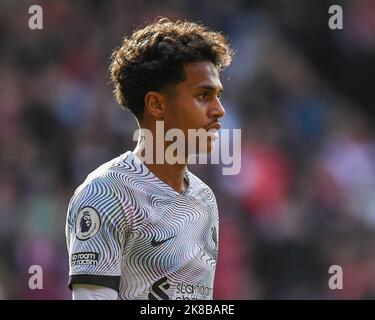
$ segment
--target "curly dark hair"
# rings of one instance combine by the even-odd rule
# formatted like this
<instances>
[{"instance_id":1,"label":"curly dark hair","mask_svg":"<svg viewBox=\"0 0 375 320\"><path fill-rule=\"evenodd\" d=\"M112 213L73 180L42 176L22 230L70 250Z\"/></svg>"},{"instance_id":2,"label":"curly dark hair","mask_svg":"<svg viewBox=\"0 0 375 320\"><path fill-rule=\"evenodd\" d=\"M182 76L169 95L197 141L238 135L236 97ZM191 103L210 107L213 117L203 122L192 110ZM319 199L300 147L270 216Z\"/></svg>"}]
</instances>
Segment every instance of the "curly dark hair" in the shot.
<instances>
[{"instance_id":1,"label":"curly dark hair","mask_svg":"<svg viewBox=\"0 0 375 320\"><path fill-rule=\"evenodd\" d=\"M202 25L191 22L183 21L173 22L166 18L159 18L152 23L141 29L134 31L130 38L125 37L120 47L114 51L111 57L112 61L110 67L111 79L114 85L114 94L118 103L125 109L129 109L140 120L144 111L144 98L146 93L150 91L159 91L169 84L175 84L185 80L184 65L192 62L211 61L220 72L231 63L233 52L230 48L224 35L220 32L215 32Z\"/></svg>"}]
</instances>

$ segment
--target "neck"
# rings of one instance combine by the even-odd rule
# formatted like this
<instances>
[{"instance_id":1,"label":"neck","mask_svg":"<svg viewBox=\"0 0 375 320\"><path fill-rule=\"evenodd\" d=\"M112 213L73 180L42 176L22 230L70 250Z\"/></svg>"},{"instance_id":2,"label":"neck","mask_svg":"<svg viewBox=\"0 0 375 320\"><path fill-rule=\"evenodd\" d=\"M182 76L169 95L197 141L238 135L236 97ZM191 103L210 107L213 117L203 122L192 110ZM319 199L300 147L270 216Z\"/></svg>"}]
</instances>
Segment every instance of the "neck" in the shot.
<instances>
[{"instance_id":1,"label":"neck","mask_svg":"<svg viewBox=\"0 0 375 320\"><path fill-rule=\"evenodd\" d=\"M181 193L185 191L188 185L185 179L185 170L187 165L186 162L181 164L182 163L170 164L166 163L164 156L167 145L164 144L163 160L164 160L162 164L158 164L156 160L156 148L152 147L156 145L155 136L154 131L152 137L153 143L148 145L147 140L143 131L141 127L140 131L137 145L133 152L138 158L143 160L143 163L155 176L168 185L177 192ZM152 157L146 157L147 151Z\"/></svg>"}]
</instances>

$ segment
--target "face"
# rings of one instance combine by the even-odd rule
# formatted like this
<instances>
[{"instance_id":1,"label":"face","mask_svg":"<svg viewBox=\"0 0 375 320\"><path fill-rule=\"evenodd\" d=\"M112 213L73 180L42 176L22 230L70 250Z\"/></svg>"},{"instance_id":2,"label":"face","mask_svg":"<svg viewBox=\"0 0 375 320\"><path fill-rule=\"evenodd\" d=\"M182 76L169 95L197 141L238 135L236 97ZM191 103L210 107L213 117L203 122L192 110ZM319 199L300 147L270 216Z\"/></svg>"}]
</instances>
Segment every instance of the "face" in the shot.
<instances>
[{"instance_id":1,"label":"face","mask_svg":"<svg viewBox=\"0 0 375 320\"><path fill-rule=\"evenodd\" d=\"M209 154L213 148L213 143L217 136L217 132L220 128L220 119L225 115L225 110L221 104L220 99L223 90L218 71L212 63L207 61L186 64L185 69L186 79L182 82L178 83L174 88L173 93L167 95L166 100L166 108L164 116L164 123L166 131L173 128L177 128L183 131L185 137L188 137L188 129L203 129L210 133L204 141L199 142L205 144L204 148ZM199 139L194 142L196 148L198 148Z\"/></svg>"}]
</instances>

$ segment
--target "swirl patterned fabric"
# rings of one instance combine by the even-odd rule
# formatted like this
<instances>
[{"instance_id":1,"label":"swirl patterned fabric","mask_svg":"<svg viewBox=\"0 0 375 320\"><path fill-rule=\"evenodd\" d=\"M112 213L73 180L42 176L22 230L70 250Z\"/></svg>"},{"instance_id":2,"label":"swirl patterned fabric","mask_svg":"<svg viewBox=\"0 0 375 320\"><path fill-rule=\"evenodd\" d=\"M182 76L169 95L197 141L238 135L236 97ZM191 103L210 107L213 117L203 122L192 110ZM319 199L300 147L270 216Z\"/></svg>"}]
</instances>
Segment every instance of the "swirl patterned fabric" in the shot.
<instances>
[{"instance_id":1,"label":"swirl patterned fabric","mask_svg":"<svg viewBox=\"0 0 375 320\"><path fill-rule=\"evenodd\" d=\"M70 275L69 286L75 283L95 284L113 288L119 292L119 299L157 299L161 300L178 299L212 299L214 278L218 248L218 227L219 217L215 197L210 188L186 169L185 176L189 187L182 193L178 193L155 176L132 152L128 152L104 164L87 176L85 182L77 188L69 204L67 216L66 230L67 244L70 261Z\"/></svg>"}]
</instances>

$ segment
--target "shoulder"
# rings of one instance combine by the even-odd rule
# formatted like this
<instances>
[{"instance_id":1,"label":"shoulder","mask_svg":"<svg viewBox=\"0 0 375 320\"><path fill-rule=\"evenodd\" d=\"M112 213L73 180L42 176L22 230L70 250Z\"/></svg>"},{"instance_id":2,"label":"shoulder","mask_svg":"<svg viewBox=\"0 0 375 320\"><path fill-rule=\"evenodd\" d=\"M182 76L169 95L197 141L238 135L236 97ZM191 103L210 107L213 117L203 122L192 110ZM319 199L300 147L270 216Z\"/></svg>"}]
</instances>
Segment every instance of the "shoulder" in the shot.
<instances>
[{"instance_id":1,"label":"shoulder","mask_svg":"<svg viewBox=\"0 0 375 320\"><path fill-rule=\"evenodd\" d=\"M114 195L116 191L124 190L124 187L132 181L128 178L133 175L137 174L138 169L134 162L130 152L127 152L103 164L93 171L89 173L84 182L75 190L75 194L79 194L89 190L95 191L100 193L105 192Z\"/></svg>"},{"instance_id":2,"label":"shoulder","mask_svg":"<svg viewBox=\"0 0 375 320\"><path fill-rule=\"evenodd\" d=\"M124 192L126 188L126 180L127 172L131 171L125 160L126 153L103 164L89 174L83 183L77 187L72 197L71 196L69 207L79 210L85 206L91 206L95 207L100 206L104 206L110 203L114 204L126 201L126 196Z\"/></svg>"}]
</instances>

